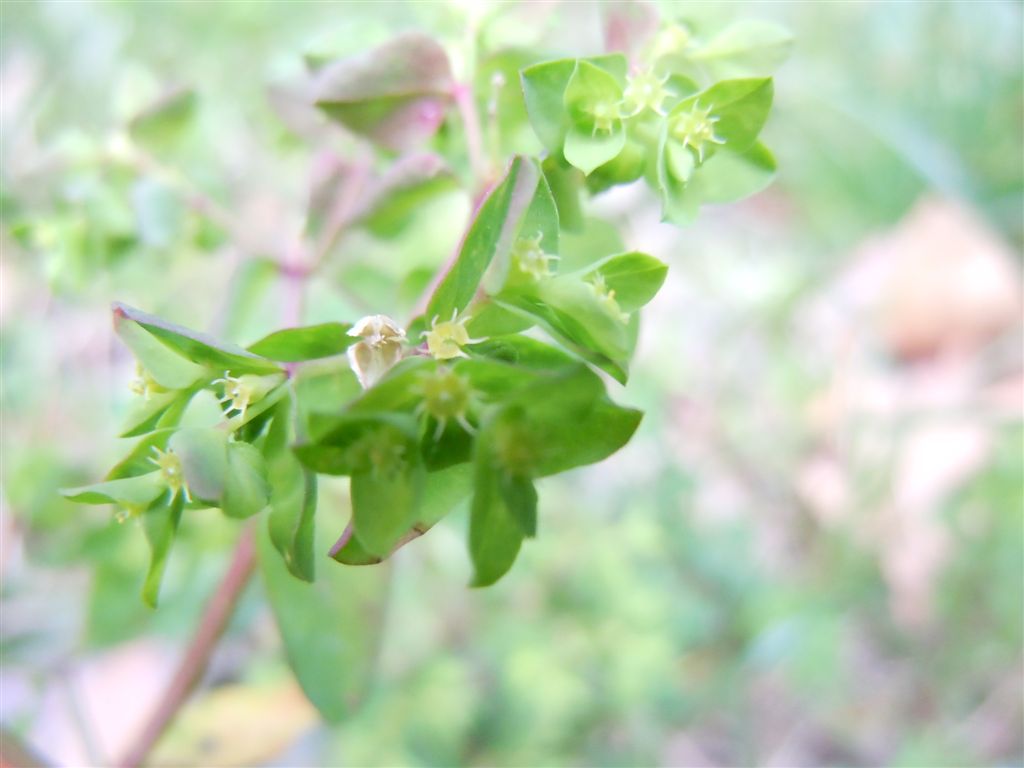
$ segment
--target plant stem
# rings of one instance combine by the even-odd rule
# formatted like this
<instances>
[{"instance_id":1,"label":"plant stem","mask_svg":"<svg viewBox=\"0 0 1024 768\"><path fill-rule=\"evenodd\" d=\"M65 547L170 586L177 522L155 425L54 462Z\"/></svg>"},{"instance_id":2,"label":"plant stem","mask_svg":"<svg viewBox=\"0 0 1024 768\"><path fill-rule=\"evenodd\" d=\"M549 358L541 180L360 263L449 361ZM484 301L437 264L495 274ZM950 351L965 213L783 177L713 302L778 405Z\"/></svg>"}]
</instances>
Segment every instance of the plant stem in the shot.
<instances>
[{"instance_id":1,"label":"plant stem","mask_svg":"<svg viewBox=\"0 0 1024 768\"><path fill-rule=\"evenodd\" d=\"M186 653L151 717L134 743L120 763L121 768L139 768L183 705L205 671L214 648L224 632L238 602L255 568L255 528L251 522L244 526L235 548L229 568L213 596L208 603Z\"/></svg>"},{"instance_id":2,"label":"plant stem","mask_svg":"<svg viewBox=\"0 0 1024 768\"><path fill-rule=\"evenodd\" d=\"M464 126L468 151L473 177L477 184L481 187L485 186L490 175L483 145L481 125L472 89L469 84L460 82L453 85L452 94Z\"/></svg>"}]
</instances>

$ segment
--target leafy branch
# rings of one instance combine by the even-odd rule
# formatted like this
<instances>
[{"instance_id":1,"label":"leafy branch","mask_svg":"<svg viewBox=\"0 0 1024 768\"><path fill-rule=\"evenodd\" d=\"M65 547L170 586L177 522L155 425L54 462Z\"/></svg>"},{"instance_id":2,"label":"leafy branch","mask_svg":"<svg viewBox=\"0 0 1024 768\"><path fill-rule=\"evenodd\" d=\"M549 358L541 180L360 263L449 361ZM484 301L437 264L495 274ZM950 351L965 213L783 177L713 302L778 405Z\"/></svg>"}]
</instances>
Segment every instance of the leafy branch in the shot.
<instances>
[{"instance_id":1,"label":"leafy branch","mask_svg":"<svg viewBox=\"0 0 1024 768\"><path fill-rule=\"evenodd\" d=\"M606 189L642 179L657 192L666 218L685 224L703 204L738 199L766 185L775 162L758 137L769 113L778 40L760 27L702 43L671 23L652 38L631 70L622 54L517 64L513 72L494 71L457 82L443 47L426 36L408 33L364 55L313 65L306 88L320 112L369 144L389 166L381 173L369 159L346 164L311 201L306 236L311 246L296 245L278 267L288 287L280 329L243 348L119 303L113 306L114 330L138 360L132 388L139 396L121 433L138 441L102 482L64 492L75 502L117 505L123 518L140 521L152 555L141 596L155 608L177 530L194 510L213 507L245 523L231 566L213 598L171 687L123 765L139 766L198 680L244 586L258 562L293 666L307 694L328 718L341 717L350 703L306 672L305 661L294 646L298 626L324 614L316 542L319 475L348 476L352 515L329 553L328 569L381 563L463 504L469 507L468 547L475 587L491 586L508 572L525 542L539 534L539 479L604 459L628 443L643 415L611 398L606 380L627 384L642 309L659 291L669 267L640 252L590 254L563 265L562 232L585 227L585 199ZM383 235L400 228L416 206L458 186L453 168L467 167L473 215L452 260L431 280L406 328L384 313L301 326L306 281L328 261L344 234L359 229ZM545 152L511 151L501 178L492 180L493 149L511 144L524 119ZM203 421L194 402L217 401L217 419ZM480 120L481 102L487 103L487 138ZM425 143L441 154L418 154Z\"/></svg>"}]
</instances>

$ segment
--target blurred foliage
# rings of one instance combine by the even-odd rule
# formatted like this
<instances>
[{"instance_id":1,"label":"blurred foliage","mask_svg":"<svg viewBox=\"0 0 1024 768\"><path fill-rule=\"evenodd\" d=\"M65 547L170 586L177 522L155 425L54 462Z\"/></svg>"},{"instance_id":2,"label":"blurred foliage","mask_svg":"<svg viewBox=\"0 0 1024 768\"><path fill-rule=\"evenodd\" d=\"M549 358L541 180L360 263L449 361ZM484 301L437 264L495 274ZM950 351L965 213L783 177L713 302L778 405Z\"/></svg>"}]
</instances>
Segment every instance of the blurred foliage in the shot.
<instances>
[{"instance_id":1,"label":"blurred foliage","mask_svg":"<svg viewBox=\"0 0 1024 768\"><path fill-rule=\"evenodd\" d=\"M939 192L977 209L1019 257L1024 233L1022 12L1018 3L663 4L659 12L709 36L742 14L780 21L798 42L777 79L776 109L765 131L781 168L776 185L736 210L715 212L679 236L660 227L656 198L632 189L594 202L621 227L591 223L562 242L563 268L584 266L581 254L643 247L670 264L670 280L641 331L640 356L622 399L648 412L636 441L609 465L543 482L541 537L511 577L491 591L467 591L463 515L439 526L386 569L359 571L355 587L373 606L326 624L363 658L366 678L344 671L356 708L336 725L301 717L213 754L198 727L222 736L235 714L291 706L280 641L268 627L262 583L248 592L209 681L217 687L166 741L167 762L381 765L690 764L1006 765L1020 762L1024 470L1019 395L1008 413L990 404L988 387L1020 376L1019 327L972 353L969 397L932 406L917 382L923 364L901 359L879 339L871 316L850 310L848 334L820 334L819 307L848 309L831 290L858 258L852 247L901 220L924 191ZM7 1L0 5L2 288L3 459L2 723L67 763L93 762L64 709L62 679L113 663L82 697L101 752L123 742L121 714L101 704L153 693L127 662L133 638L181 645L224 568L238 526L216 514L199 515L181 529L157 612L137 600L146 557L143 537L102 508L76 509L55 491L93 479L121 453L111 430L128 412L132 362L106 325L113 297L248 344L276 327L283 294L275 260L302 231L320 152L358 156L358 141L306 118L288 97L305 61L362 51L410 28L437 35L467 56L471 37L496 69L513 71L523 45L570 55L600 54L609 5L565 3L539 14L527 4L349 3L72 3ZM306 298L306 322L338 321L387 305L402 317L456 245L470 202L453 188L426 206L412 205L402 236L384 241L369 226L342 237ZM983 459L927 505L927 525L891 514L907 442L920 425L959 419L984 433ZM897 564L917 562L913 547L886 556L902 525L943 542L918 601L931 607L917 620L902 613ZM823 431L816 410L833 387L868 393L881 381L909 401L887 412L850 409ZM822 515L799 483L810 462L824 454L849 485L841 516ZM333 529L349 516L344 482L321 487L321 508ZM530 140L524 113L521 134L498 137L503 152ZM463 141L457 127L444 127L454 149ZM124 134L146 152L125 154Z\"/></svg>"}]
</instances>

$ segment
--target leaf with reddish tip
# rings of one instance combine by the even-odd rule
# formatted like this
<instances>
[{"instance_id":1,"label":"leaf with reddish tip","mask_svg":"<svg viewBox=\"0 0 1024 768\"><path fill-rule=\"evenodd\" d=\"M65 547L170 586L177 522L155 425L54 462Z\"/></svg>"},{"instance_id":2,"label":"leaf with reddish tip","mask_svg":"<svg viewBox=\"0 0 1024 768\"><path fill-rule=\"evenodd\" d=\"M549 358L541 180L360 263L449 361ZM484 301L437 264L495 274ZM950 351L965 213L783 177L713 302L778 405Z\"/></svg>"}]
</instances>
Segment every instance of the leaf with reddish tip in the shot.
<instances>
[{"instance_id":1,"label":"leaf with reddish tip","mask_svg":"<svg viewBox=\"0 0 1024 768\"><path fill-rule=\"evenodd\" d=\"M115 332L139 355L137 338L141 338L136 329L141 328L179 356L200 366L208 366L218 371L229 370L235 375L250 373L264 374L281 372L280 368L272 362L232 344L217 340L210 336L175 324L118 302L112 304ZM142 363L148 367L148 362L144 359ZM153 346L146 340L147 346Z\"/></svg>"}]
</instances>

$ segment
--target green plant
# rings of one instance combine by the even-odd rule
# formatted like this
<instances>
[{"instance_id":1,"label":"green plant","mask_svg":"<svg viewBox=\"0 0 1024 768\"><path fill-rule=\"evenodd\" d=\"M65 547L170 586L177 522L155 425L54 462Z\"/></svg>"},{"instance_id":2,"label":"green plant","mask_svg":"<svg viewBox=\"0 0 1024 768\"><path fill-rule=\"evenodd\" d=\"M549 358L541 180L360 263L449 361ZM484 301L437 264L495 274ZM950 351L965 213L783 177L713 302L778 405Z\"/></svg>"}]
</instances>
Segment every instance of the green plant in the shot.
<instances>
[{"instance_id":1,"label":"green plant","mask_svg":"<svg viewBox=\"0 0 1024 768\"><path fill-rule=\"evenodd\" d=\"M329 62L311 56L308 87L321 113L373 146L374 160L346 168L323 195L312 195L306 230L315 245L309 258L280 265L290 287L283 328L243 348L116 303L113 327L139 363L131 386L139 399L121 433L138 441L102 482L65 491L76 502L117 505L122 519L139 519L152 549L142 597L154 607L177 530L192 510L214 507L233 519L261 519L258 546L251 525L245 528L218 612L207 615L206 654L257 556L286 644L302 644L289 627L297 613L318 614L318 594L294 588L291 578L313 582L320 557L314 545L318 474L349 477L352 516L329 555L346 566L376 564L428 530L461 503L470 504L469 547L476 587L493 584L510 569L524 541L538 534L536 480L603 459L627 444L642 415L611 400L603 375L625 385L639 327L639 310L654 297L665 278L667 265L644 253L578 247L562 254L563 233L591 233L599 226L586 215L586 197L642 178L659 194L666 219L685 224L703 204L736 200L763 188L775 170L771 153L757 140L773 99L769 72L785 52L786 36L767 25L738 24L710 40L697 40L682 25L668 24L629 62L624 54L546 61L536 52L516 51L480 59L465 80L454 77L444 48L426 35L407 34L362 56ZM381 313L298 327L304 284L323 264L342 231L362 229L385 238L401 231L416 208L459 185L469 188L476 208L455 256L436 276L419 274L408 282L422 293L407 324ZM174 129L184 105L174 99L134 123L115 150L137 163L147 142ZM201 650L127 764L140 762L187 692L205 659ZM302 670L304 650L295 647L289 655L311 700L333 718L336 704ZM358 194L367 175L375 179L372 194Z\"/></svg>"}]
</instances>

